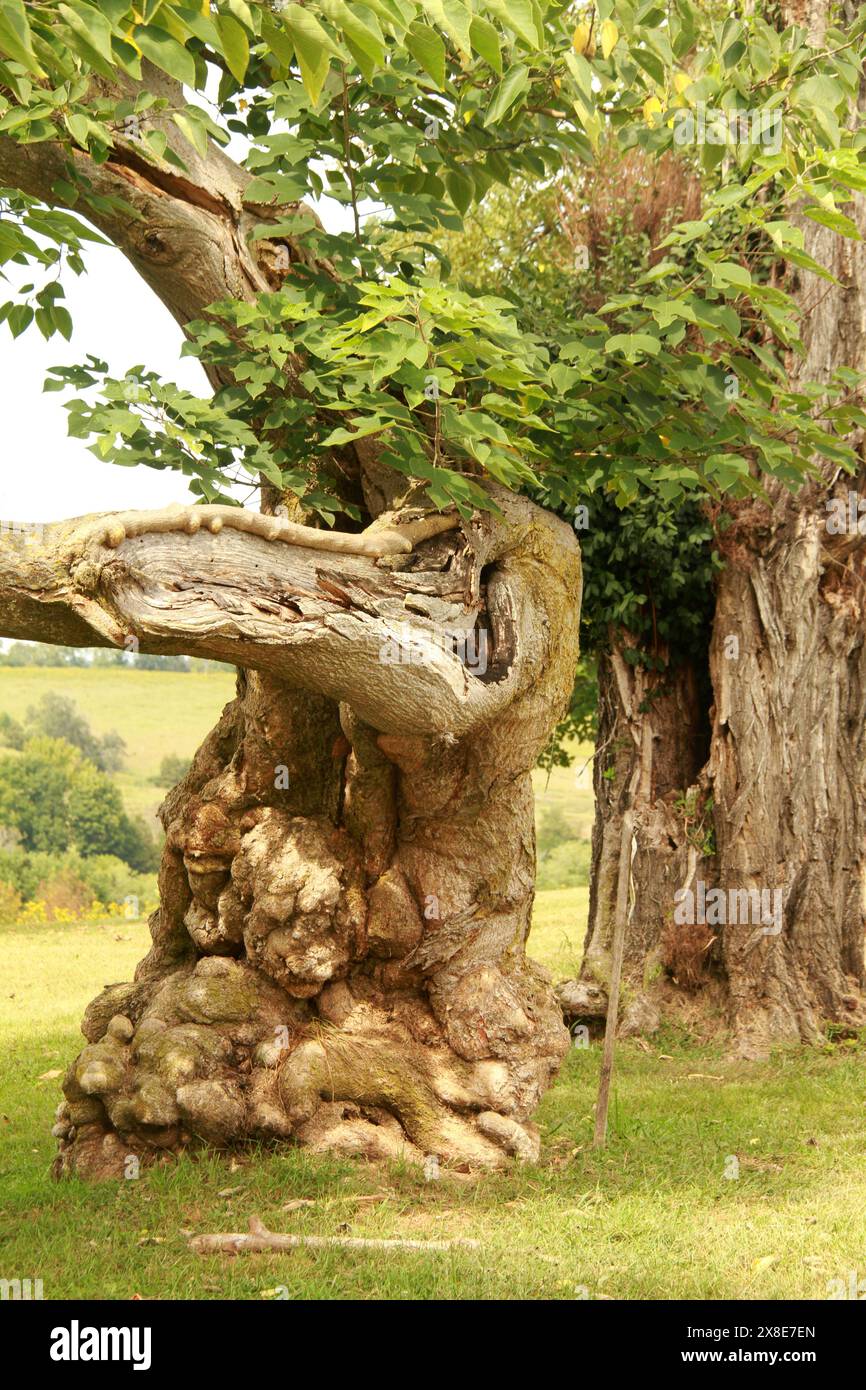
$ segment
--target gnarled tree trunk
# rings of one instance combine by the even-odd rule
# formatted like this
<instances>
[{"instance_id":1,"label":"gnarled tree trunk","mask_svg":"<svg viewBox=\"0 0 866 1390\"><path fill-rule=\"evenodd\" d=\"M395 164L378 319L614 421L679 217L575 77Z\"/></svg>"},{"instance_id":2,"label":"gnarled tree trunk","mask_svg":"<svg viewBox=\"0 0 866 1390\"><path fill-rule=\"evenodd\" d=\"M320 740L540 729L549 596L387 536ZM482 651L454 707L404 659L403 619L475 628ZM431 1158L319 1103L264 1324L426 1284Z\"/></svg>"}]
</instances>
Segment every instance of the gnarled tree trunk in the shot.
<instances>
[{"instance_id":1,"label":"gnarled tree trunk","mask_svg":"<svg viewBox=\"0 0 866 1390\"><path fill-rule=\"evenodd\" d=\"M161 1150L290 1138L317 1148L491 1165L538 1150L530 1117L563 1056L568 1037L547 976L524 955L534 891L534 838L531 770L569 696L577 654L580 589L579 551L571 529L538 507L493 488L501 512L420 542L410 555L327 554L317 532L286 542L231 528L188 535L191 513L144 515L126 526L110 517L46 528L42 542L11 541L0 554L2 632L98 645L134 632L143 651L194 653L242 663L238 694L161 811L167 834L151 950L132 984L111 986L90 1006L83 1026L89 1044L70 1068L58 1125L61 1171L119 1175L130 1154L150 1159ZM484 636L488 660L468 666L439 639L455 629ZM394 525L347 539L350 547L392 549Z\"/></svg>"},{"instance_id":2,"label":"gnarled tree trunk","mask_svg":"<svg viewBox=\"0 0 866 1390\"><path fill-rule=\"evenodd\" d=\"M91 646L137 639L142 652L200 654L241 667L238 694L162 810L167 836L151 950L132 984L112 986L90 1007L83 1027L89 1043L68 1073L59 1124L61 1172L120 1174L129 1155L147 1158L191 1145L291 1139L323 1149L491 1164L536 1153L531 1114L563 1056L568 1039L548 978L525 957L536 868L530 773L570 693L577 656L581 579L573 530L528 502L491 487L500 509L466 524L399 506L397 475L381 467L368 440L329 458L347 500L363 506L374 525L362 536L325 533L224 508L86 519L3 542L0 552L0 635ZM249 204L249 176L212 145L203 157L188 145L166 114L145 117L186 160L187 172L143 154L122 132L104 164L45 142L23 147L0 136L0 180L51 202L73 180L102 199L89 215L126 255L183 326L220 298L249 299L289 277L305 249L280 231L275 241L248 239L253 227L298 211ZM145 85L181 105L181 88L145 64ZM446 636L462 632L487 661L462 662ZM286 363L286 392L297 391L297 362Z\"/></svg>"}]
</instances>

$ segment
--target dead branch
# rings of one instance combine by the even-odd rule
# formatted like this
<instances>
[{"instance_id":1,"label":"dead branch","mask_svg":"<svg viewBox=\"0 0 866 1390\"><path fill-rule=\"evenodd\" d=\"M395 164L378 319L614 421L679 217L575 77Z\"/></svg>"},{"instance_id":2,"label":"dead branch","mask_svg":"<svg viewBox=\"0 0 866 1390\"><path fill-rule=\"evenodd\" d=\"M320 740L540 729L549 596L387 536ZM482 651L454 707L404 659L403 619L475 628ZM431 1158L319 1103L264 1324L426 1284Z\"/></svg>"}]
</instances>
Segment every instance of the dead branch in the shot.
<instances>
[{"instance_id":1,"label":"dead branch","mask_svg":"<svg viewBox=\"0 0 866 1390\"><path fill-rule=\"evenodd\" d=\"M199 1255L284 1252L300 1248L325 1249L347 1249L389 1251L415 1251L437 1253L458 1249L475 1250L480 1249L480 1241L460 1238L427 1241L408 1239L384 1239L353 1237L282 1234L269 1232L260 1219L254 1215L250 1220L250 1233L234 1233L199 1235L189 1240L189 1248Z\"/></svg>"}]
</instances>

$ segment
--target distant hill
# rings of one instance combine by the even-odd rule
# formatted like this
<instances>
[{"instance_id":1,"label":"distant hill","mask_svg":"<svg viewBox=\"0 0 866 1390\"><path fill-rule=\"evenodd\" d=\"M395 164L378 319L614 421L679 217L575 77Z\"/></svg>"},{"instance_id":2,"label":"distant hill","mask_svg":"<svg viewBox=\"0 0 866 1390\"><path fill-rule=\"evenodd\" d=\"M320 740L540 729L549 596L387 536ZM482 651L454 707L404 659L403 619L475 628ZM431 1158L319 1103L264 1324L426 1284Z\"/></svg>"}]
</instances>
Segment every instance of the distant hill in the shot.
<instances>
[{"instance_id":1,"label":"distant hill","mask_svg":"<svg viewBox=\"0 0 866 1390\"><path fill-rule=\"evenodd\" d=\"M96 734L104 734L115 728L125 740L127 751L124 770L114 775L129 813L153 818L166 792L151 782L166 754L190 759L226 704L234 696L235 680L232 667L202 674L105 668L0 668L0 709L22 722L28 709L47 691L54 691L74 700Z\"/></svg>"},{"instance_id":2,"label":"distant hill","mask_svg":"<svg viewBox=\"0 0 866 1390\"><path fill-rule=\"evenodd\" d=\"M189 761L235 691L234 670L227 666L215 671L186 673L109 667L0 667L0 710L23 722L28 707L36 703L42 694L52 690L74 700L97 736L116 729L127 745L124 769L115 776L129 814L154 818L166 791L153 783L164 757L172 755ZM579 748L573 767L535 772L536 817L540 830L539 886L546 888L574 885L576 865L581 864L579 882L585 883L593 812L591 776L586 763L592 751L589 745Z\"/></svg>"}]
</instances>

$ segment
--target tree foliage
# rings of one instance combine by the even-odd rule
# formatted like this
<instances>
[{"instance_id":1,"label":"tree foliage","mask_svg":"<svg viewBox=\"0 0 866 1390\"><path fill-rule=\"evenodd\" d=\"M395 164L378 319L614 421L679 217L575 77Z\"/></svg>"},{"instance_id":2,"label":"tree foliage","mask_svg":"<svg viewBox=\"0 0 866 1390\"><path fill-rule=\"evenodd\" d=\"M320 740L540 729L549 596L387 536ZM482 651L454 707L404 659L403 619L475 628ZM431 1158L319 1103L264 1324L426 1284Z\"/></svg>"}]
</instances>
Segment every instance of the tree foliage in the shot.
<instances>
[{"instance_id":1,"label":"tree foliage","mask_svg":"<svg viewBox=\"0 0 866 1390\"><path fill-rule=\"evenodd\" d=\"M90 230L80 218L99 206L79 158L85 151L95 167L128 146L156 169L183 172L184 158L168 143L164 121L180 132L192 156L237 136L253 179L244 197L263 217L253 236L304 247L281 289L250 304L217 304L190 331L190 348L205 364L228 369L232 384L203 401L141 366L117 380L99 360L56 372L51 384L82 391L70 404L72 429L109 460L181 469L202 498L223 497L233 481L264 477L328 516L343 508L326 460L355 439L376 439L386 464L425 483L434 503L467 509L484 502L473 480L485 472L514 488L539 487L557 509L600 490L622 508L648 489L666 501L756 491L766 473L795 486L820 458L853 468L845 436L863 421L855 372L840 373L830 387L791 386L774 346L799 350L797 307L765 271L776 260L828 275L807 256L790 207L846 237L856 234L843 205L866 186L861 131L849 122L866 46L866 18L812 46L801 25L779 31L759 13L735 18L727 5L600 3L587 11L545 0L311 0L307 3L177 5L158 0L71 0L61 4L0 0L0 134L29 146L59 140L69 156L49 209L10 189L1 249L6 258L46 273L40 288L22 287L2 310L14 334L34 322L45 334L68 329L57 272L62 261L79 271ZM566 160L592 167L612 141L656 160L678 147L705 175L702 215L673 226L660 261L597 309L579 313L553 344L522 332L510 304L467 293L421 262L437 231L454 228L491 188L519 176L555 182ZM321 196L347 207L353 229L330 234L298 203ZM404 241L399 259L364 225L372 205ZM147 89L147 62L185 86L174 100ZM681 133L703 120L706 138L684 147ZM731 375L744 385L733 401L725 387ZM741 137L727 140L732 118Z\"/></svg>"},{"instance_id":2,"label":"tree foliage","mask_svg":"<svg viewBox=\"0 0 866 1390\"><path fill-rule=\"evenodd\" d=\"M72 849L83 855L113 855L141 873L155 869L156 846L141 824L132 821L124 811L121 794L108 775L100 771L71 744L62 739L42 736L28 740L20 754L0 758L0 825L18 833L22 850L60 854Z\"/></svg>"},{"instance_id":3,"label":"tree foliage","mask_svg":"<svg viewBox=\"0 0 866 1390\"><path fill-rule=\"evenodd\" d=\"M102 772L116 772L123 766L126 750L125 740L113 729L101 737L94 734L86 718L81 714L73 700L54 692L45 692L36 704L27 709L26 724L31 736L64 740L80 751L82 756Z\"/></svg>"}]
</instances>

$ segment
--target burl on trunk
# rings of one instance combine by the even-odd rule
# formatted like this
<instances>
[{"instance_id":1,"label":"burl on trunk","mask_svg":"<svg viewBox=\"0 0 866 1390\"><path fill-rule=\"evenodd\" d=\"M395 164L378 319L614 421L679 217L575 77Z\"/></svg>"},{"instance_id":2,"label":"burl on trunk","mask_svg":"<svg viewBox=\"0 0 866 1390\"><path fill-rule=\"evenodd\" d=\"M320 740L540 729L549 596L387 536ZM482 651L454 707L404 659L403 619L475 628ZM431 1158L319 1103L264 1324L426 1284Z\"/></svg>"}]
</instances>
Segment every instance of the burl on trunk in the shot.
<instances>
[{"instance_id":1,"label":"burl on trunk","mask_svg":"<svg viewBox=\"0 0 866 1390\"><path fill-rule=\"evenodd\" d=\"M166 841L150 950L131 983L111 985L90 1005L82 1026L88 1043L69 1070L55 1130L61 1142L56 1171L98 1177L122 1174L130 1156L150 1162L166 1151L258 1141L297 1142L318 1150L488 1165L535 1156L539 1142L530 1117L565 1054L568 1036L547 975L525 955L534 891L533 765L570 696L577 654L581 582L578 544L568 526L527 501L492 486L499 510L443 532L440 518L394 526L381 519L366 534L333 547L275 527L200 524L198 513L89 520L47 528L41 542L5 544L0 560L5 633L104 644L134 632L144 651L197 653L239 664L238 693L161 809ZM463 661L454 634L464 634L477 660Z\"/></svg>"}]
</instances>

